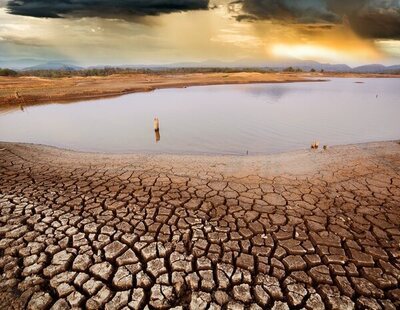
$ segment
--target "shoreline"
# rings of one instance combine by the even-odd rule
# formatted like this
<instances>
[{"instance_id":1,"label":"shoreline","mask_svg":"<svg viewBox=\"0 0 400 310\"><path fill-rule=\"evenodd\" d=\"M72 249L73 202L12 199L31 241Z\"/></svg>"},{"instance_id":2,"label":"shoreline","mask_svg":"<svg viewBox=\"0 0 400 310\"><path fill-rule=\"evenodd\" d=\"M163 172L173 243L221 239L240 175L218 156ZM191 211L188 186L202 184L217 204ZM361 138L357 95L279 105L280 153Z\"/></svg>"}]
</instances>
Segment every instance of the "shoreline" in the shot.
<instances>
[{"instance_id":1,"label":"shoreline","mask_svg":"<svg viewBox=\"0 0 400 310\"><path fill-rule=\"evenodd\" d=\"M6 145L26 147L30 147L36 149L51 150L79 155L89 155L100 156L119 157L140 156L163 157L201 157L210 158L214 157L223 158L236 157L243 158L255 158L272 157L276 156L302 154L306 152L316 153L327 152L320 146L318 150L313 150L308 147L301 148L292 150L269 153L253 153L247 154L243 153L219 153L197 152L173 152L141 151L141 150L118 152L91 151L83 150L76 150L65 147L62 147L39 143L4 141L0 140L0 145ZM366 142L331 145L327 146L329 150L336 149L343 149L351 147L358 147L362 148L374 145L379 146L383 146L389 143L396 143L400 145L400 139L393 139L389 140L383 140Z\"/></svg>"},{"instance_id":2,"label":"shoreline","mask_svg":"<svg viewBox=\"0 0 400 310\"><path fill-rule=\"evenodd\" d=\"M111 98L133 93L144 92L150 92L158 89L177 88L183 88L195 86L225 85L271 83L321 82L332 78L400 78L400 75L378 74L359 74L309 73L275 73L243 72L241 73L200 73L178 74L144 74L114 75L102 77L81 77L59 78L19 77L0 77L0 112L16 109L20 107L53 103L68 103L105 98Z\"/></svg>"},{"instance_id":3,"label":"shoreline","mask_svg":"<svg viewBox=\"0 0 400 310\"><path fill-rule=\"evenodd\" d=\"M275 175L304 173L308 174L316 169L321 169L325 166L335 165L345 165L349 162L354 162L364 158L387 154L391 154L400 161L400 140L392 140L364 143L330 146L326 151L321 148L317 150L303 149L277 153L248 155L212 154L190 154L133 152L129 153L110 153L77 151L45 145L37 144L6 142L0 141L0 153L9 151L29 161L29 157L47 164L55 163L68 166L80 165L94 167L111 165L112 167L128 165L134 163L138 168L143 169L156 166L164 168L168 166L180 167L190 174L195 174L200 169L210 170L210 166L229 167L229 172L238 171L247 175L271 173ZM191 163L196 163L192 170L189 168ZM219 173L226 173L227 169L222 169ZM238 169L233 167L239 165Z\"/></svg>"},{"instance_id":4,"label":"shoreline","mask_svg":"<svg viewBox=\"0 0 400 310\"><path fill-rule=\"evenodd\" d=\"M102 77L87 77L53 78L24 77L12 78L0 78L0 84L4 89L0 94L0 111L9 108L17 108L21 106L27 106L51 103L71 103L81 101L116 97L129 94L143 92L150 92L158 89L181 88L196 86L225 85L267 83L317 82L317 80L300 76L296 74L285 74L285 75L266 73L252 73L244 72L242 73L200 73L178 74L142 74L114 75ZM18 91L20 98L15 98L15 91Z\"/></svg>"}]
</instances>

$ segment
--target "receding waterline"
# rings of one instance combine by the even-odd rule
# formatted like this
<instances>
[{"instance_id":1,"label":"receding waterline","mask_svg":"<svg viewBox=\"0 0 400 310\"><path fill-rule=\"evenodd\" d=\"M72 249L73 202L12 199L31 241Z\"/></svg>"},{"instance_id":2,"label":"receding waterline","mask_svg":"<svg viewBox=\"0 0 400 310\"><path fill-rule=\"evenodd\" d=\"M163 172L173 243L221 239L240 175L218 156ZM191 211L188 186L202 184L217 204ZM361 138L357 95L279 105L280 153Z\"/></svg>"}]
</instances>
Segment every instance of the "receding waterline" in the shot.
<instances>
[{"instance_id":1,"label":"receding waterline","mask_svg":"<svg viewBox=\"0 0 400 310\"><path fill-rule=\"evenodd\" d=\"M77 103L34 106L0 115L0 141L35 143L82 151L114 153L145 152L231 154L257 154L282 152L308 148L312 141L319 140L321 144L334 145L400 139L400 79L338 79L323 83L251 84L247 85L227 85L192 87L181 89L162 89L147 93L138 93L112 98ZM160 130L155 133L153 120L159 118Z\"/></svg>"}]
</instances>

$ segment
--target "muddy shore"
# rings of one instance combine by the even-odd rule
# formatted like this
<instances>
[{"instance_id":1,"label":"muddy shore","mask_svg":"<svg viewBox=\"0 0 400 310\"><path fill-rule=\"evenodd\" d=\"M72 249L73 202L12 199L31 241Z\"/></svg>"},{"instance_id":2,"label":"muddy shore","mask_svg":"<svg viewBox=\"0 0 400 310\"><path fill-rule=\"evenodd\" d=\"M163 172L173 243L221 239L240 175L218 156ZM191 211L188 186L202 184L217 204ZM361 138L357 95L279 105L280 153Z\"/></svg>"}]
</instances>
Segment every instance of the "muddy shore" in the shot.
<instances>
[{"instance_id":1,"label":"muddy shore","mask_svg":"<svg viewBox=\"0 0 400 310\"><path fill-rule=\"evenodd\" d=\"M0 142L0 309L46 309L53 308L119 309L127 306L131 309L143 309L147 304L152 309L226 309L301 309L396 309L400 308L400 145L397 141L332 147L327 150L308 150L272 155L254 156L113 155L81 153L35 145Z\"/></svg>"},{"instance_id":2,"label":"muddy shore","mask_svg":"<svg viewBox=\"0 0 400 310\"><path fill-rule=\"evenodd\" d=\"M314 82L327 80L331 77L358 77L362 78L375 77L399 77L398 75L356 74L288 73L271 73L244 72L240 73L197 73L175 74L136 74L114 75L102 77L80 77L58 78L20 77L0 77L0 112L10 110L24 106L47 103L61 102L71 102L117 96L130 93L151 91L162 88L174 88L205 85L265 83Z\"/></svg>"}]
</instances>

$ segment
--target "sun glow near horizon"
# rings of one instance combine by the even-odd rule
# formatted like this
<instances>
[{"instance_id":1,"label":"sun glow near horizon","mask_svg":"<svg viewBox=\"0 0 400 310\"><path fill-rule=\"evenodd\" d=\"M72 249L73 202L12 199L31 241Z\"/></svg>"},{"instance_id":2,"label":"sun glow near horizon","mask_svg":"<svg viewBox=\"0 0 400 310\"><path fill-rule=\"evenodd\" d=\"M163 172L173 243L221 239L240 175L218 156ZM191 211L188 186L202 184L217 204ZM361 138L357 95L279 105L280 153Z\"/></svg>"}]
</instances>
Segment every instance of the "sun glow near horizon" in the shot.
<instances>
[{"instance_id":1,"label":"sun glow near horizon","mask_svg":"<svg viewBox=\"0 0 400 310\"><path fill-rule=\"evenodd\" d=\"M285 57L303 59L315 59L317 58L326 60L331 59L339 59L340 53L332 49L327 48L320 46L305 44L285 44L279 43L281 44L276 44L271 47L272 54L277 57Z\"/></svg>"},{"instance_id":2,"label":"sun glow near horizon","mask_svg":"<svg viewBox=\"0 0 400 310\"><path fill-rule=\"evenodd\" d=\"M292 58L304 60L310 60L310 59L319 61L336 62L349 61L356 62L359 58L366 59L372 59L370 60L378 59L379 57L378 53L369 49L362 48L362 49L351 51L347 50L343 51L340 49L321 45L311 44L292 44L279 43L272 45L270 51L273 56L279 58Z\"/></svg>"}]
</instances>

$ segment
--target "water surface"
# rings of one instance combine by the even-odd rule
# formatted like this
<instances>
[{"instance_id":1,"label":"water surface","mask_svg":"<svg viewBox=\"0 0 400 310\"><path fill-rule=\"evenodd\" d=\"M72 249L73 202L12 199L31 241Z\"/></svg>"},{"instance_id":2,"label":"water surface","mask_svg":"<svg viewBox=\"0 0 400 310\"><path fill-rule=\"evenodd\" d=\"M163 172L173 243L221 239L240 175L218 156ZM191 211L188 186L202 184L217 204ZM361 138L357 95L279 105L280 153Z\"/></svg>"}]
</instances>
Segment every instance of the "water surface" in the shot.
<instances>
[{"instance_id":1,"label":"water surface","mask_svg":"<svg viewBox=\"0 0 400 310\"><path fill-rule=\"evenodd\" d=\"M110 99L64 104L53 104L29 107L0 115L0 141L38 143L75 150L114 153L137 152L200 153L223 154L246 154L273 153L308 148L311 142L317 139L322 144L334 145L400 139L400 79L333 79L327 82L205 86L180 89L163 89L148 93L137 93ZM157 143L152 120L156 115L160 120L160 137Z\"/></svg>"}]
</instances>

